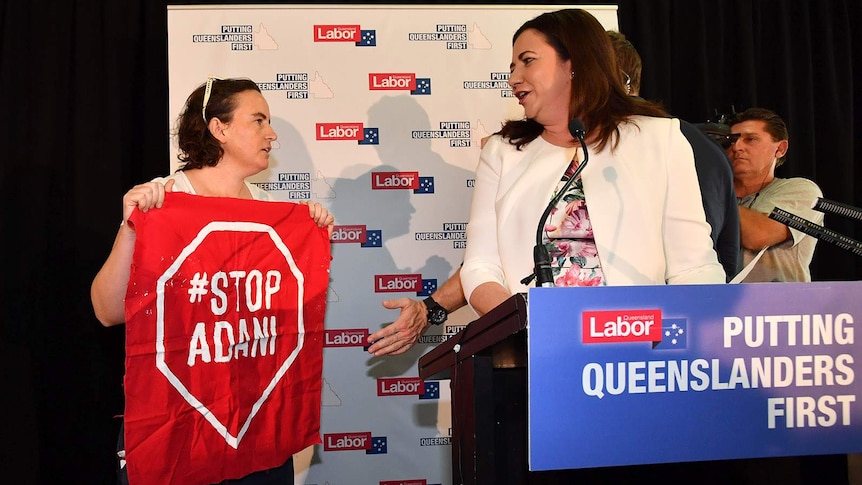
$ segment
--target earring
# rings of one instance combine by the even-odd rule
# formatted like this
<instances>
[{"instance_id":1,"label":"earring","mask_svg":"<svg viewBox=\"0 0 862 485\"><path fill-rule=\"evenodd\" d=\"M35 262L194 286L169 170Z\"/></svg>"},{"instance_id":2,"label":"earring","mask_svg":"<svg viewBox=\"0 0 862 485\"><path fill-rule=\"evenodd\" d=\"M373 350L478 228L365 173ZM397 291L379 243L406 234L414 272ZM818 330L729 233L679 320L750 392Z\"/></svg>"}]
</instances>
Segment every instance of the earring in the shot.
<instances>
[{"instance_id":1,"label":"earring","mask_svg":"<svg viewBox=\"0 0 862 485\"><path fill-rule=\"evenodd\" d=\"M575 77L575 72L573 71L571 71L571 79L574 79Z\"/></svg>"}]
</instances>

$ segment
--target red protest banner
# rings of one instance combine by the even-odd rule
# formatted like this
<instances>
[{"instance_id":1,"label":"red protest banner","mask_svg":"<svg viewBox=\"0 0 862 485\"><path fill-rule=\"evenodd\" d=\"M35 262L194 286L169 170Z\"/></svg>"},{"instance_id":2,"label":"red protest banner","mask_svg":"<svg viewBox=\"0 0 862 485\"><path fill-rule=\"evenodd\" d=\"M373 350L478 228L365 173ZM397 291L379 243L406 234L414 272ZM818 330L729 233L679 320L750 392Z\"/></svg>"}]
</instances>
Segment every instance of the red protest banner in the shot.
<instances>
[{"instance_id":1,"label":"red protest banner","mask_svg":"<svg viewBox=\"0 0 862 485\"><path fill-rule=\"evenodd\" d=\"M282 465L292 454L319 442L323 328L330 255L326 229L316 227L304 205L169 193L162 208L132 214L137 237L126 301L125 447L130 484L209 484Z\"/></svg>"}]
</instances>

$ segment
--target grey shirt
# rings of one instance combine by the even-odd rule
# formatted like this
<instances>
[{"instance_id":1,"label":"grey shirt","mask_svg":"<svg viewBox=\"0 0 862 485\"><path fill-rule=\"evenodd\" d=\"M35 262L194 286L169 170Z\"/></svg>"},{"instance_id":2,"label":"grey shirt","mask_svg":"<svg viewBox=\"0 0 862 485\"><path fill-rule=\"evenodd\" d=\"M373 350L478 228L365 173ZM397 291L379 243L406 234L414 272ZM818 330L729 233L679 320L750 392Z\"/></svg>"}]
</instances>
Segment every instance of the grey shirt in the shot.
<instances>
[{"instance_id":1,"label":"grey shirt","mask_svg":"<svg viewBox=\"0 0 862 485\"><path fill-rule=\"evenodd\" d=\"M812 259L817 239L795 229L790 229L791 237L784 241L771 247L767 250L742 282L811 282L809 266ZM819 225L823 224L824 214L812 208L818 197L822 197L822 192L814 182L803 178L794 178L786 179L776 178L758 192L738 200L738 205L769 215L775 206ZM743 265L747 266L758 253L744 248L743 255Z\"/></svg>"}]
</instances>

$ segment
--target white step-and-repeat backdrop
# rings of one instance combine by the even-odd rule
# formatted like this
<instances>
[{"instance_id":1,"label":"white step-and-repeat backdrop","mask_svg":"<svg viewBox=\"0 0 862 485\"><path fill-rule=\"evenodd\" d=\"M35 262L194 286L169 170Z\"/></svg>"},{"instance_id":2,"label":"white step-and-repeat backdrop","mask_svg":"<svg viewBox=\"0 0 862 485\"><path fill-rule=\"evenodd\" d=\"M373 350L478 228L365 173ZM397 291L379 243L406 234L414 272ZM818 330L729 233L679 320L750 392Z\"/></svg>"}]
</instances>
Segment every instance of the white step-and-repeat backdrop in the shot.
<instances>
[{"instance_id":1,"label":"white step-and-repeat backdrop","mask_svg":"<svg viewBox=\"0 0 862 485\"><path fill-rule=\"evenodd\" d=\"M277 139L268 170L251 179L283 201L313 199L326 205L336 218L327 313L321 429L324 443L295 456L297 484L451 484L449 381L420 381L417 368L419 357L476 317L467 307L454 313L443 328L432 328L412 350L401 356L374 358L364 350L366 336L393 321L398 312L382 308L381 300L398 297L424 298L451 275L461 262L475 167L481 139L497 130L505 119L524 116L507 85L513 32L525 21L541 13L566 6L462 6L267 5L263 6L172 6L168 7L170 132L188 94L209 76L250 78L259 84L270 106ZM616 6L586 6L609 29L618 30ZM175 141L171 138L171 172L177 168Z\"/></svg>"}]
</instances>

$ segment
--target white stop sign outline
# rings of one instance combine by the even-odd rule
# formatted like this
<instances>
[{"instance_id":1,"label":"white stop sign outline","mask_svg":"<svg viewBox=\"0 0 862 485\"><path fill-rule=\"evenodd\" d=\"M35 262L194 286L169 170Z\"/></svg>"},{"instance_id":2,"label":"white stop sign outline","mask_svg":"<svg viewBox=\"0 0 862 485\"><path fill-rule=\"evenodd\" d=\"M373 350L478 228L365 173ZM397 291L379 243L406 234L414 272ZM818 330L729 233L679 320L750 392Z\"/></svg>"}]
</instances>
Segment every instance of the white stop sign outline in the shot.
<instances>
[{"instance_id":1,"label":"white stop sign outline","mask_svg":"<svg viewBox=\"0 0 862 485\"><path fill-rule=\"evenodd\" d=\"M157 281L156 318L156 366L186 401L206 419L225 440L228 445L237 449L251 422L276 386L292 365L303 346L305 334L303 315L304 276L296 265L291 252L275 230L267 224L251 222L214 221L207 224L183 250L174 262ZM281 365L272 379L254 404L248 416L236 436L229 433L226 426L201 402L196 398L170 369L165 360L164 331L164 290L166 284L178 270L182 264L203 242L207 236L215 232L257 232L266 233L283 256L297 282L297 326L298 334L297 345Z\"/></svg>"}]
</instances>

